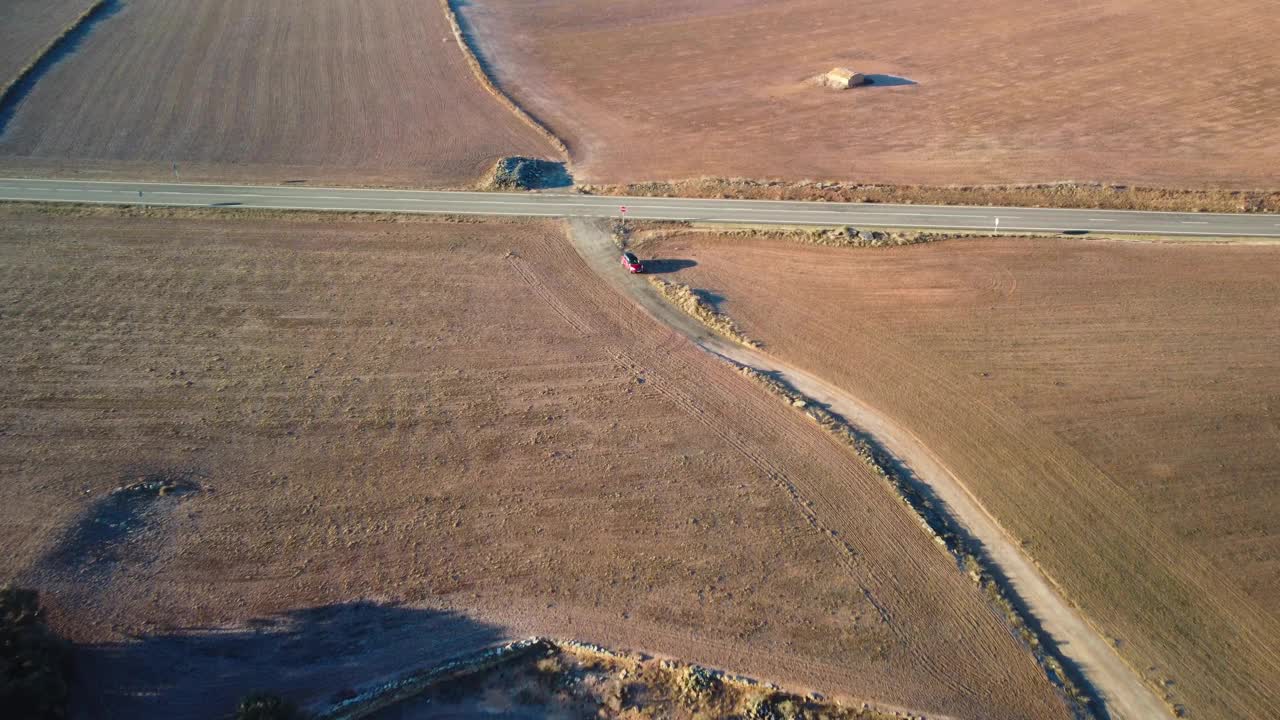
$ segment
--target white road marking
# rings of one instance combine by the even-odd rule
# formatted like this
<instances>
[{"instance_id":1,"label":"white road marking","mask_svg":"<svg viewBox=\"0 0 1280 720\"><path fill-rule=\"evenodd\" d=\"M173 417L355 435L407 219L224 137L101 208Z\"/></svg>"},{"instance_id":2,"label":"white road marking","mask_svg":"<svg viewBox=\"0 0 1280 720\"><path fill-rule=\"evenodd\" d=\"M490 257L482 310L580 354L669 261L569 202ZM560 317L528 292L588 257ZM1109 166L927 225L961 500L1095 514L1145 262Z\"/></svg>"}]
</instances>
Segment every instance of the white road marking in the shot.
<instances>
[{"instance_id":1,"label":"white road marking","mask_svg":"<svg viewBox=\"0 0 1280 720\"><path fill-rule=\"evenodd\" d=\"M682 220L742 224L812 225L821 226L858 224L965 230L988 230L1000 208L982 207L771 201L602 196L561 193L500 193L288 186L230 185L0 178L2 200L36 202L78 202L127 205L140 204L180 207L229 207L316 211L432 213L470 215L557 217L571 216L616 217L618 202L625 201L632 216L656 220ZM1275 218L1217 213L1197 213L1201 220L1185 221L1186 213L1158 213L1134 211L1108 211L1108 217L1075 218L1088 212L1079 210L1010 208L1014 212L1033 212L1032 216L1000 214L1003 231L1058 233L1105 222L1111 232L1178 235L1277 237ZM1209 226L1190 231L1173 230L1175 224ZM1031 218L1027 227L1003 222ZM105 198L101 201L88 199L91 194ZM342 207L323 207L330 202ZM162 197L170 202L154 202Z\"/></svg>"}]
</instances>

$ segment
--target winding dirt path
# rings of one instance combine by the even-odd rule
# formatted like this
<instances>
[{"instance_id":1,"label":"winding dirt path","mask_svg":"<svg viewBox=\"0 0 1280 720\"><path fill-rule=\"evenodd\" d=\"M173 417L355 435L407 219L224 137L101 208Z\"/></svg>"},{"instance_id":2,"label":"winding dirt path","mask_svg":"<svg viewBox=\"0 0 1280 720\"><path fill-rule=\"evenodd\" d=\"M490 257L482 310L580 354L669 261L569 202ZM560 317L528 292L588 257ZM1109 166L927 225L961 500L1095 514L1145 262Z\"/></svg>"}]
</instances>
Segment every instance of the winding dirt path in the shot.
<instances>
[{"instance_id":1,"label":"winding dirt path","mask_svg":"<svg viewBox=\"0 0 1280 720\"><path fill-rule=\"evenodd\" d=\"M1103 716L1136 720L1173 717L1168 708L1100 635L1058 592L1051 580L1043 575L987 511L925 445L907 429L897 425L874 408L820 378L763 353L726 340L664 300L644 278L623 273L617 266L618 251L608 231L597 221L574 219L569 221L571 239L579 255L616 290L629 297L659 321L682 333L702 349L731 361L780 376L800 393L827 405L857 427L876 437L877 442L902 461L945 502L950 512L984 548L988 556L1007 580L1009 588L1029 610L1061 653L1075 664L1105 706Z\"/></svg>"}]
</instances>

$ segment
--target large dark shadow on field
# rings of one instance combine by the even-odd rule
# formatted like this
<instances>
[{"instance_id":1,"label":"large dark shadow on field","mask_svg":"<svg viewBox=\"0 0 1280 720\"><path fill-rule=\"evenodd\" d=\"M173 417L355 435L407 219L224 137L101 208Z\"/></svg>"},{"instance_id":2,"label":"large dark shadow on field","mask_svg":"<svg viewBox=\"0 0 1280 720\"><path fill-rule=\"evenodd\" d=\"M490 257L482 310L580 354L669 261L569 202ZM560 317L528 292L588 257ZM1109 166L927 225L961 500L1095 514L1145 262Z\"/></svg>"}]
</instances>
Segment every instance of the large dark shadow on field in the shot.
<instances>
[{"instance_id":1,"label":"large dark shadow on field","mask_svg":"<svg viewBox=\"0 0 1280 720\"><path fill-rule=\"evenodd\" d=\"M696 266L698 262L687 259L660 258L643 260L643 265L646 273L653 274L666 274L675 273L685 269L691 268Z\"/></svg>"},{"instance_id":2,"label":"large dark shadow on field","mask_svg":"<svg viewBox=\"0 0 1280 720\"><path fill-rule=\"evenodd\" d=\"M856 440L868 450L873 458L903 489L900 493L915 512L924 517L930 527L941 535L950 535L949 548L960 548L972 555L978 560L982 568L1036 638L1046 640L1050 637L1044 630L1039 619L1016 592L1009 580L992 560L986 546L954 519L955 514L948 504L901 459L886 448L872 435L859 429L827 404L807 398L807 402L824 410L838 423L849 430ZM1040 649L1057 661L1069 681L1085 695L1092 717L1098 720L1111 720L1096 688L1087 680L1074 663L1050 643L1042 642ZM797 392L784 375L777 371L760 371L764 375L792 392ZM969 571L958 557L957 566L962 571ZM1022 641L1013 627L1009 630ZM1057 685L1059 678L1051 678Z\"/></svg>"},{"instance_id":3,"label":"large dark shadow on field","mask_svg":"<svg viewBox=\"0 0 1280 720\"><path fill-rule=\"evenodd\" d=\"M119 0L105 0L83 16L79 23L52 44L0 97L0 137L4 134L10 122L23 101L30 95L40 80L59 64L77 51L88 36L102 22L121 11L123 7Z\"/></svg>"},{"instance_id":4,"label":"large dark shadow on field","mask_svg":"<svg viewBox=\"0 0 1280 720\"><path fill-rule=\"evenodd\" d=\"M45 578L57 578L77 586L85 591L102 590L101 584L110 578L119 563L126 560L142 561L152 549L147 542L153 532L162 530L166 519L185 497L200 490L201 473L187 469L142 469L134 467L125 472L124 476L135 480L105 495L91 504L48 552L36 564L33 570Z\"/></svg>"},{"instance_id":5,"label":"large dark shadow on field","mask_svg":"<svg viewBox=\"0 0 1280 720\"><path fill-rule=\"evenodd\" d=\"M175 720L229 717L241 697L256 690L274 692L302 704L339 702L374 684L436 666L508 640L501 630L456 613L366 602L352 602L297 610L234 630L198 628L113 643L77 647L77 679L73 692L72 717L97 720L103 718Z\"/></svg>"}]
</instances>

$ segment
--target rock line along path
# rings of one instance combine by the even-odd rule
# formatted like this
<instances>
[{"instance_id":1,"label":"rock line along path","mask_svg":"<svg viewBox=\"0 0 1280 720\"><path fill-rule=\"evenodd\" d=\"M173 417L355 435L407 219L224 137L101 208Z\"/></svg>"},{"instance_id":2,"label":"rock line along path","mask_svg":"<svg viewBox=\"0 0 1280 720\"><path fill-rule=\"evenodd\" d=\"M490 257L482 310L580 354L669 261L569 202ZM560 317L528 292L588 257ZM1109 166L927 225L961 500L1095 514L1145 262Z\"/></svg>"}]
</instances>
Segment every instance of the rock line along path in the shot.
<instances>
[{"instance_id":1,"label":"rock line along path","mask_svg":"<svg viewBox=\"0 0 1280 720\"><path fill-rule=\"evenodd\" d=\"M1052 583L1014 543L996 521L926 446L912 433L848 393L822 379L761 352L727 340L677 308L673 307L643 278L625 273L618 265L618 251L609 233L591 220L570 221L570 236L580 256L615 289L628 296L661 322L681 332L702 349L731 361L779 376L799 392L827 406L866 433L905 464L944 501L950 514L984 547L988 560L996 565L1010 587L1058 648L1081 672L1105 706L1106 716L1127 720L1172 719L1169 708L1120 657L1109 643L1058 593Z\"/></svg>"}]
</instances>

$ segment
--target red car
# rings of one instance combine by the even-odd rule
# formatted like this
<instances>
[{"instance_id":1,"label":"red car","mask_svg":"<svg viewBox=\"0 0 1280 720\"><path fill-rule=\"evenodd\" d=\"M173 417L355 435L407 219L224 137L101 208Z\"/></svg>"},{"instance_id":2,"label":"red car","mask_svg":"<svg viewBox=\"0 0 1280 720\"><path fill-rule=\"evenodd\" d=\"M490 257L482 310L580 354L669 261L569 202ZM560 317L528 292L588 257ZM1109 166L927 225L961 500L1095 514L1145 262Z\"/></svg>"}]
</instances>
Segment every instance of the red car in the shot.
<instances>
[{"instance_id":1,"label":"red car","mask_svg":"<svg viewBox=\"0 0 1280 720\"><path fill-rule=\"evenodd\" d=\"M644 266L636 256L629 252L624 252L621 257L621 264L627 271L633 274L642 273L644 270Z\"/></svg>"}]
</instances>

